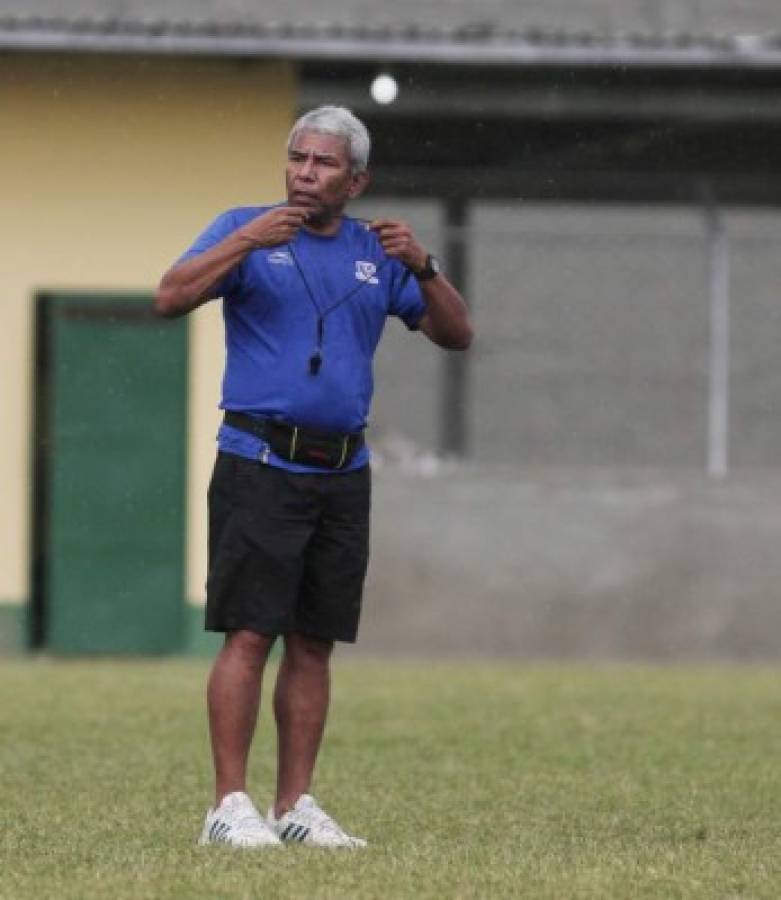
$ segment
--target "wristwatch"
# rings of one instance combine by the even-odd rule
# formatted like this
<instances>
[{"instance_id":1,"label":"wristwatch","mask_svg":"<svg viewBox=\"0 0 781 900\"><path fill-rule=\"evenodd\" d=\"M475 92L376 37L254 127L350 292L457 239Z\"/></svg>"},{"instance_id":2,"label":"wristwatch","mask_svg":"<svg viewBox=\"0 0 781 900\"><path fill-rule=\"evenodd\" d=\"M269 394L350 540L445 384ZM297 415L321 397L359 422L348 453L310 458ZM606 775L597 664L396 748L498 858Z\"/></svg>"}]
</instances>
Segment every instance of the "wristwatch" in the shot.
<instances>
[{"instance_id":1,"label":"wristwatch","mask_svg":"<svg viewBox=\"0 0 781 900\"><path fill-rule=\"evenodd\" d=\"M419 270L412 270L413 274L418 281L426 281L435 278L441 271L441 267L437 258L431 254L428 254L425 261L423 268Z\"/></svg>"}]
</instances>

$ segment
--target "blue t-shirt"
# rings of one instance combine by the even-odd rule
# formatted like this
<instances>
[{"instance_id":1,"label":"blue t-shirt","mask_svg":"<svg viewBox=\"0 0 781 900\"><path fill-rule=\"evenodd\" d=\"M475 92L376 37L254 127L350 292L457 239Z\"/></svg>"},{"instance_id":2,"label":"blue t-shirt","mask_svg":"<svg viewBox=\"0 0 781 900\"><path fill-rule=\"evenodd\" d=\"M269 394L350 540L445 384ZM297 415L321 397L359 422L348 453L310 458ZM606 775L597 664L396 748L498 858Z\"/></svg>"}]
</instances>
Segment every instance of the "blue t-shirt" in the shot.
<instances>
[{"instance_id":1,"label":"blue t-shirt","mask_svg":"<svg viewBox=\"0 0 781 900\"><path fill-rule=\"evenodd\" d=\"M372 361L388 315L400 317L411 330L416 328L426 309L419 286L403 264L385 254L376 235L359 221L345 216L336 235L323 237L301 229L291 243L252 251L219 282L214 295L223 297L226 349L226 360L220 408L335 432L358 432L366 427L373 391ZM327 473L331 471L293 464L274 455L261 439L223 424L218 432L218 448L293 471ZM241 226L273 207L243 207L224 212L203 232L179 261L184 261L209 249ZM321 364L318 374L311 374L310 361L318 345L318 320L322 323ZM360 468L368 462L368 449L364 446L343 471Z\"/></svg>"}]
</instances>

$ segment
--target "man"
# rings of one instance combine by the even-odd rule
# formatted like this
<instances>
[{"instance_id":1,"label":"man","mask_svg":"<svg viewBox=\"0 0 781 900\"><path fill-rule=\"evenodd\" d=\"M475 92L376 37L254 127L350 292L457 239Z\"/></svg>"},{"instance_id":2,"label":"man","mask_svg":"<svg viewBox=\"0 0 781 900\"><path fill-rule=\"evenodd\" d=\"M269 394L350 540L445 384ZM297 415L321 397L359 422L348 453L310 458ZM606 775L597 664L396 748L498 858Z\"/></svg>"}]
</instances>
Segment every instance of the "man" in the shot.
<instances>
[{"instance_id":1,"label":"man","mask_svg":"<svg viewBox=\"0 0 781 900\"><path fill-rule=\"evenodd\" d=\"M344 108L328 106L303 115L290 131L286 172L287 203L274 206L233 209L218 217L161 280L154 307L162 316L183 316L211 298L223 297L227 355L221 406L226 414L218 436L218 455L209 490L209 557L206 628L227 635L209 678L207 700L216 782L215 805L207 813L200 843L223 842L242 847L277 846L291 840L324 846L364 846L366 842L345 833L309 793L329 703L329 660L335 640L355 641L368 554L370 475L363 435L372 394L372 358L388 315L394 315L444 348L466 349L473 334L465 303L406 223L382 217L368 224L345 215L346 202L361 195L368 183L369 135L362 123ZM259 707L261 679L269 651L278 636L284 643L273 699L278 741L277 795L264 821L247 794L246 767Z\"/></svg>"}]
</instances>

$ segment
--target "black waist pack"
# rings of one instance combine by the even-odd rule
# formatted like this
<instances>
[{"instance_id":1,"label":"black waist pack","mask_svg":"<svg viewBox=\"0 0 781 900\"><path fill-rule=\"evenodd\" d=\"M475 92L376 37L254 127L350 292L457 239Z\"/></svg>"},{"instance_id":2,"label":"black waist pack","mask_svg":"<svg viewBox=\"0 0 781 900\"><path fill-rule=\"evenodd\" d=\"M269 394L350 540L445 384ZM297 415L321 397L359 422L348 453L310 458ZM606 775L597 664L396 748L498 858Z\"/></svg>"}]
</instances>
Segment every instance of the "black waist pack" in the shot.
<instances>
[{"instance_id":1,"label":"black waist pack","mask_svg":"<svg viewBox=\"0 0 781 900\"><path fill-rule=\"evenodd\" d=\"M289 425L285 423L267 419L259 419L242 413L227 411L224 417L225 424L254 435L268 443L272 451L282 459L304 465L330 469L341 469L348 465L358 451L364 444L364 436L362 432L344 434L325 432L307 427Z\"/></svg>"}]
</instances>

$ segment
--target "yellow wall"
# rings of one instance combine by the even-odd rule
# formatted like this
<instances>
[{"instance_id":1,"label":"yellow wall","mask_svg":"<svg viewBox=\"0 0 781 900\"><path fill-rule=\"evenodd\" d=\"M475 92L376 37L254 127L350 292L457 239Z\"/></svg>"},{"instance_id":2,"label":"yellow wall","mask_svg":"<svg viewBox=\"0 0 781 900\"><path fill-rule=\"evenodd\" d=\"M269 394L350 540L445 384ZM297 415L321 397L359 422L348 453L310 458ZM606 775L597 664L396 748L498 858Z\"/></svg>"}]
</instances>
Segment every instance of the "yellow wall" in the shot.
<instances>
[{"instance_id":1,"label":"yellow wall","mask_svg":"<svg viewBox=\"0 0 781 900\"><path fill-rule=\"evenodd\" d=\"M84 56L0 55L0 154L2 327L0 333L2 437L0 448L0 602L24 602L29 594L29 507L33 297L38 290L153 290L162 272L217 212L231 206L273 201L283 196L284 143L294 109L294 78L287 64L241 61ZM217 303L197 311L190 321L190 436L188 478L188 598L201 599L205 574L205 489L213 456L224 342Z\"/></svg>"}]
</instances>

